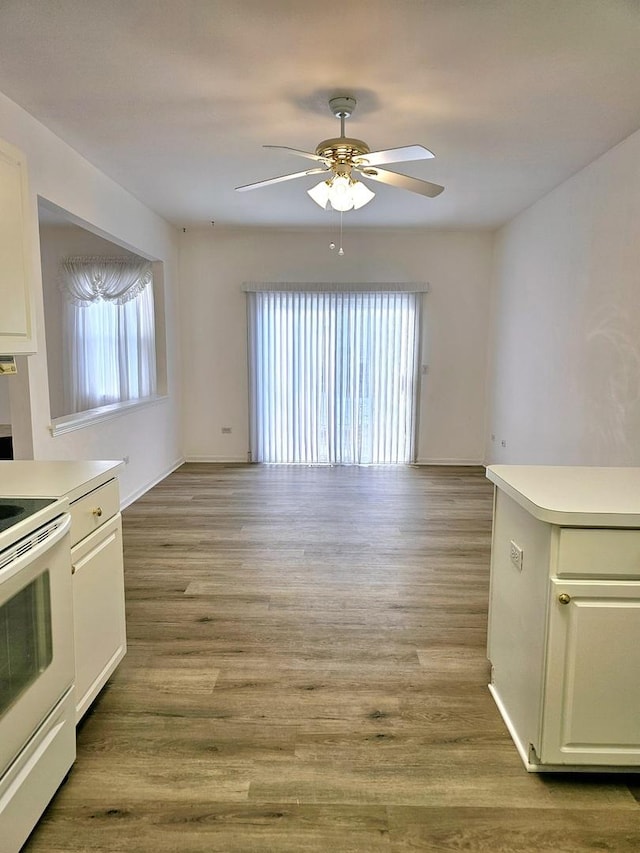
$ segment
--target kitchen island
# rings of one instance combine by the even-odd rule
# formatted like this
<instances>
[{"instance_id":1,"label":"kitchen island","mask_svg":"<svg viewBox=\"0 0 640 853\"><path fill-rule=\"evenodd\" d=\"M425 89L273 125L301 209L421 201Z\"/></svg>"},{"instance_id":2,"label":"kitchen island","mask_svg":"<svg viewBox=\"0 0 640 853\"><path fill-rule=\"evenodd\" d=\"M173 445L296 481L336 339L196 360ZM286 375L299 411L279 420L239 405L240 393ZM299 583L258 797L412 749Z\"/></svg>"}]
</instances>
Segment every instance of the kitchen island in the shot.
<instances>
[{"instance_id":1,"label":"kitchen island","mask_svg":"<svg viewBox=\"0 0 640 853\"><path fill-rule=\"evenodd\" d=\"M487 468L487 477L495 484L488 641L488 655L491 665L491 692L528 771L640 771L640 469L583 467L494 465Z\"/></svg>"}]
</instances>

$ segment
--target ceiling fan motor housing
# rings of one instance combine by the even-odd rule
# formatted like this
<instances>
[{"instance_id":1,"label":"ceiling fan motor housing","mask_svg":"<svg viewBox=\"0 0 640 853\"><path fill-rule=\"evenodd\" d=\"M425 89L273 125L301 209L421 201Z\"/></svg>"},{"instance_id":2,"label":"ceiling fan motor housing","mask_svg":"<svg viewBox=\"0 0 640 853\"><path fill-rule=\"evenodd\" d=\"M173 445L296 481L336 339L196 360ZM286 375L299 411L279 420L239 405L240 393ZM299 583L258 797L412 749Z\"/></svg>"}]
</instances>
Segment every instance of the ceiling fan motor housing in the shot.
<instances>
[{"instance_id":1,"label":"ceiling fan motor housing","mask_svg":"<svg viewBox=\"0 0 640 853\"><path fill-rule=\"evenodd\" d=\"M322 141L315 150L315 154L330 161L336 167L352 167L356 159L363 157L370 152L369 146L361 140L345 137L339 137Z\"/></svg>"}]
</instances>

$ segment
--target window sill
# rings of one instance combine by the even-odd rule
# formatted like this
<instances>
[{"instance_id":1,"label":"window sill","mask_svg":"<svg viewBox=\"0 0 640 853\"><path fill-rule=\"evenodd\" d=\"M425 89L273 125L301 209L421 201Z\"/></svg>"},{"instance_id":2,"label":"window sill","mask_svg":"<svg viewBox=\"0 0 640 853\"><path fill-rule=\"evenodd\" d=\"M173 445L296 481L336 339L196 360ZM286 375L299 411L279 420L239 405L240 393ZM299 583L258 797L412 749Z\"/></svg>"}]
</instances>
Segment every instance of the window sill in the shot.
<instances>
[{"instance_id":1,"label":"window sill","mask_svg":"<svg viewBox=\"0 0 640 853\"><path fill-rule=\"evenodd\" d=\"M168 399L167 395L151 397L113 404L58 418L52 421L49 427L50 432L53 437L90 426L97 423L113 419L132 412L132 411L158 404Z\"/></svg>"}]
</instances>

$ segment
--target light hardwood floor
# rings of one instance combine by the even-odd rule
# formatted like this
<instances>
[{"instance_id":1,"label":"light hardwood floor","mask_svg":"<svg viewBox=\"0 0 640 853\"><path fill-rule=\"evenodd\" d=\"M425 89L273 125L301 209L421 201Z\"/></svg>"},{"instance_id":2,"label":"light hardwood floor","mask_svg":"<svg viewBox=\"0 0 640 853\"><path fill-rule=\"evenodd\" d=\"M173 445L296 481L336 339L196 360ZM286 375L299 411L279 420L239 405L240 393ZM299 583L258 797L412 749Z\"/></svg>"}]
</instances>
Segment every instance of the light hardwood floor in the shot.
<instances>
[{"instance_id":1,"label":"light hardwood floor","mask_svg":"<svg viewBox=\"0 0 640 853\"><path fill-rule=\"evenodd\" d=\"M77 762L25 848L28 853L91 851L146 853L392 851L523 853L640 850L640 808L633 776L527 775L487 690L488 666L485 657L492 491L481 468L318 468L187 464L124 512L124 530L129 653L79 730Z\"/></svg>"}]
</instances>

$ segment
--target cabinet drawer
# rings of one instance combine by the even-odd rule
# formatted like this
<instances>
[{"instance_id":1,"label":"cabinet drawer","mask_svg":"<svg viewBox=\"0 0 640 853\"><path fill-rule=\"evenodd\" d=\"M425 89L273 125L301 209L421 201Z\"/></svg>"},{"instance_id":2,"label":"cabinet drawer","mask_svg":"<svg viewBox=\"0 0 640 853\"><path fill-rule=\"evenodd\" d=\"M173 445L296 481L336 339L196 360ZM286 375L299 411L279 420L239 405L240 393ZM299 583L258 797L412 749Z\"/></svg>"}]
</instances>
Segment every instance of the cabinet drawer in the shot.
<instances>
[{"instance_id":1,"label":"cabinet drawer","mask_svg":"<svg viewBox=\"0 0 640 853\"><path fill-rule=\"evenodd\" d=\"M592 577L640 579L640 530L614 529L595 529L561 528L559 540L559 556L557 570L557 577Z\"/></svg>"},{"instance_id":2,"label":"cabinet drawer","mask_svg":"<svg viewBox=\"0 0 640 853\"><path fill-rule=\"evenodd\" d=\"M118 513L120 509L118 481L114 479L70 504L71 524L71 545L73 546L95 530L106 521Z\"/></svg>"}]
</instances>

